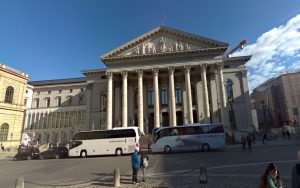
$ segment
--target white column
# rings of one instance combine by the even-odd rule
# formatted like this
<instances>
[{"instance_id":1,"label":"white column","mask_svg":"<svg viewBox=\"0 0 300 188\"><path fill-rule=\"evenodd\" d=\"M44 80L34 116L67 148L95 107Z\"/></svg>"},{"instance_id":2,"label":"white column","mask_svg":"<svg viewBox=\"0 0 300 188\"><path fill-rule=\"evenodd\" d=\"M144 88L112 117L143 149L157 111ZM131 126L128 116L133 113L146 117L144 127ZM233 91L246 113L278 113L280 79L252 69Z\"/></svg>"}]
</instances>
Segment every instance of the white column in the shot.
<instances>
[{"instance_id":1,"label":"white column","mask_svg":"<svg viewBox=\"0 0 300 188\"><path fill-rule=\"evenodd\" d=\"M159 70L160 69L156 68L154 69L153 70L153 78L154 94L154 127L158 128L159 126L160 128L160 115L159 98L159 93L158 80L158 76Z\"/></svg>"},{"instance_id":2,"label":"white column","mask_svg":"<svg viewBox=\"0 0 300 188\"><path fill-rule=\"evenodd\" d=\"M126 72L122 72L122 83L123 81L122 86L122 127L127 127L128 121L128 115L127 98L127 81L128 73Z\"/></svg>"},{"instance_id":3,"label":"white column","mask_svg":"<svg viewBox=\"0 0 300 188\"><path fill-rule=\"evenodd\" d=\"M185 71L185 82L187 94L187 107L188 123L193 123L193 115L192 100L191 89L190 76L190 72L191 66L189 65L185 66L184 65Z\"/></svg>"},{"instance_id":4,"label":"white column","mask_svg":"<svg viewBox=\"0 0 300 188\"><path fill-rule=\"evenodd\" d=\"M169 72L169 99L170 105L169 103L170 114L169 112L170 118L170 125L172 126L176 126L177 122L176 124L176 107L175 98L174 81L174 69L175 71L174 67L170 67L168 68Z\"/></svg>"},{"instance_id":5,"label":"white column","mask_svg":"<svg viewBox=\"0 0 300 188\"><path fill-rule=\"evenodd\" d=\"M140 129L141 132L144 133L144 126L143 122L144 124L143 111L143 71L141 70L137 70L138 80L138 125Z\"/></svg>"},{"instance_id":6,"label":"white column","mask_svg":"<svg viewBox=\"0 0 300 188\"><path fill-rule=\"evenodd\" d=\"M28 117L29 115L27 111L26 114L24 122L24 129L28 129ZM22 141L22 140L21 139L21 141Z\"/></svg>"},{"instance_id":7,"label":"white column","mask_svg":"<svg viewBox=\"0 0 300 188\"><path fill-rule=\"evenodd\" d=\"M108 100L107 105L107 127L105 128L109 129L112 129L112 111L113 95L112 90L114 89L112 88L113 82L113 74L110 72L105 73L107 74L107 81L108 85L107 90L107 102Z\"/></svg>"},{"instance_id":8,"label":"white column","mask_svg":"<svg viewBox=\"0 0 300 188\"><path fill-rule=\"evenodd\" d=\"M206 74L207 64L202 64L201 66L200 64L201 70L201 77L203 92L203 99L204 109L204 113L205 123L209 123L210 119L209 101L208 96L208 92L207 81Z\"/></svg>"},{"instance_id":9,"label":"white column","mask_svg":"<svg viewBox=\"0 0 300 188\"><path fill-rule=\"evenodd\" d=\"M224 126L228 128L228 126L227 117L225 111L226 113L226 100L224 84L223 71L222 72L223 68L223 64L224 63L221 62L217 63L217 68L219 84L220 97L221 101L220 100L221 104L221 112L222 122L224 125Z\"/></svg>"}]
</instances>

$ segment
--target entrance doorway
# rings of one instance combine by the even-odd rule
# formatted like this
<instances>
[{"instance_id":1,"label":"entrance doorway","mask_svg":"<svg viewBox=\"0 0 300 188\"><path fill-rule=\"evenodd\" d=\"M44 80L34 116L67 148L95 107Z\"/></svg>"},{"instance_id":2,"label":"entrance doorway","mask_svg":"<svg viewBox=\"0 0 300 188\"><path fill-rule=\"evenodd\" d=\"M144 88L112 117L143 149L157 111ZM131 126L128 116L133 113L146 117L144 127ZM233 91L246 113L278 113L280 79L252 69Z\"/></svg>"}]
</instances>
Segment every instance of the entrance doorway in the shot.
<instances>
[{"instance_id":1,"label":"entrance doorway","mask_svg":"<svg viewBox=\"0 0 300 188\"><path fill-rule=\"evenodd\" d=\"M197 123L198 122L198 118L197 111L195 110L193 110L193 119L194 123Z\"/></svg>"},{"instance_id":2,"label":"entrance doorway","mask_svg":"<svg viewBox=\"0 0 300 188\"><path fill-rule=\"evenodd\" d=\"M183 125L183 115L182 111L177 111L176 113L176 117L177 125Z\"/></svg>"},{"instance_id":3,"label":"entrance doorway","mask_svg":"<svg viewBox=\"0 0 300 188\"><path fill-rule=\"evenodd\" d=\"M152 131L154 127L154 113L150 113L148 117L148 133L152 133Z\"/></svg>"},{"instance_id":4,"label":"entrance doorway","mask_svg":"<svg viewBox=\"0 0 300 188\"><path fill-rule=\"evenodd\" d=\"M162 126L169 126L170 125L169 122L169 116L168 112L163 112L162 115Z\"/></svg>"}]
</instances>

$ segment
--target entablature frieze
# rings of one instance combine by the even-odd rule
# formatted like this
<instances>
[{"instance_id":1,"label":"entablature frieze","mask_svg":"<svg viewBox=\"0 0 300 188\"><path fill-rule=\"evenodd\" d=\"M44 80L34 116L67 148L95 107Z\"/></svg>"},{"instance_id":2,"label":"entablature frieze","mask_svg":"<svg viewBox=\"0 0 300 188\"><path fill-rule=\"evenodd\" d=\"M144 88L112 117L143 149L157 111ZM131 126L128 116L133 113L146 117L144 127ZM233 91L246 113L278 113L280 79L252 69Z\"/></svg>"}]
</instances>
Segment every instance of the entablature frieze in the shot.
<instances>
[{"instance_id":1,"label":"entablature frieze","mask_svg":"<svg viewBox=\"0 0 300 188\"><path fill-rule=\"evenodd\" d=\"M86 83L78 83L80 84L76 84L60 85L53 85L37 86L33 86L34 91L35 90L43 89L47 89L54 88L52 89L57 88L68 88L81 86L85 86L88 84Z\"/></svg>"}]
</instances>

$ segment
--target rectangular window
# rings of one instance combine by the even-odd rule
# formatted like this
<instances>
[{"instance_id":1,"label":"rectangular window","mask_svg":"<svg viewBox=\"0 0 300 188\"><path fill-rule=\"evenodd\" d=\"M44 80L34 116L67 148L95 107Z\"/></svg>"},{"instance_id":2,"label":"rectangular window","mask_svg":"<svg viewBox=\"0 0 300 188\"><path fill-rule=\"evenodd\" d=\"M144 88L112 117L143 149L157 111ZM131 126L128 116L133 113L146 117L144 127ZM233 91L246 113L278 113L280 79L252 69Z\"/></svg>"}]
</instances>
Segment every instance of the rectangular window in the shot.
<instances>
[{"instance_id":1,"label":"rectangular window","mask_svg":"<svg viewBox=\"0 0 300 188\"><path fill-rule=\"evenodd\" d=\"M27 104L27 99L25 99L24 102L24 106L28 105Z\"/></svg>"},{"instance_id":2,"label":"rectangular window","mask_svg":"<svg viewBox=\"0 0 300 188\"><path fill-rule=\"evenodd\" d=\"M69 92L72 93L73 91L73 89L70 89Z\"/></svg>"},{"instance_id":3,"label":"rectangular window","mask_svg":"<svg viewBox=\"0 0 300 188\"><path fill-rule=\"evenodd\" d=\"M48 94L51 94L51 91L48 91Z\"/></svg>"},{"instance_id":4,"label":"rectangular window","mask_svg":"<svg viewBox=\"0 0 300 188\"><path fill-rule=\"evenodd\" d=\"M59 90L58 93L61 94L62 92L62 90Z\"/></svg>"},{"instance_id":5,"label":"rectangular window","mask_svg":"<svg viewBox=\"0 0 300 188\"><path fill-rule=\"evenodd\" d=\"M35 102L35 108L39 108L39 99L36 99Z\"/></svg>"},{"instance_id":6,"label":"rectangular window","mask_svg":"<svg viewBox=\"0 0 300 188\"><path fill-rule=\"evenodd\" d=\"M50 98L46 98L46 107L50 107Z\"/></svg>"},{"instance_id":7,"label":"rectangular window","mask_svg":"<svg viewBox=\"0 0 300 188\"><path fill-rule=\"evenodd\" d=\"M83 96L80 96L79 99L79 105L83 105Z\"/></svg>"},{"instance_id":8,"label":"rectangular window","mask_svg":"<svg viewBox=\"0 0 300 188\"><path fill-rule=\"evenodd\" d=\"M68 99L68 105L71 106L72 104L72 96L69 96Z\"/></svg>"},{"instance_id":9,"label":"rectangular window","mask_svg":"<svg viewBox=\"0 0 300 188\"><path fill-rule=\"evenodd\" d=\"M57 97L57 106L61 106L61 97Z\"/></svg>"}]
</instances>

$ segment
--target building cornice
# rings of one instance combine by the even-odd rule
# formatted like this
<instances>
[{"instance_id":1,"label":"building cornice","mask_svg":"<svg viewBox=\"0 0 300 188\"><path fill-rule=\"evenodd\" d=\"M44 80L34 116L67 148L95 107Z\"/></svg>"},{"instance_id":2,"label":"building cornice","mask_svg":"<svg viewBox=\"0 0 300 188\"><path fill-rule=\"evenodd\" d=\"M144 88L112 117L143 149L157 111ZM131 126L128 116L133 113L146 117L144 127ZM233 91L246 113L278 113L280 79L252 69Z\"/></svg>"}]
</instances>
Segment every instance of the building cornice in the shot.
<instances>
[{"instance_id":1,"label":"building cornice","mask_svg":"<svg viewBox=\"0 0 300 188\"><path fill-rule=\"evenodd\" d=\"M125 61L132 60L141 59L160 58L162 59L165 58L173 57L171 58L178 57L183 57L181 56L188 57L192 57L202 55L213 55L211 54L217 55L221 55L226 51L227 47L219 47L215 48L209 48L193 50L179 51L171 52L157 53L151 54L135 55L131 56L115 57L105 57L101 59L102 61L109 62L113 62L122 61L127 60Z\"/></svg>"},{"instance_id":2,"label":"building cornice","mask_svg":"<svg viewBox=\"0 0 300 188\"><path fill-rule=\"evenodd\" d=\"M85 86L88 84L86 83L79 83L77 84L65 84L51 85L37 86L33 86L33 89L42 89L57 88L68 88L72 87Z\"/></svg>"},{"instance_id":3,"label":"building cornice","mask_svg":"<svg viewBox=\"0 0 300 188\"><path fill-rule=\"evenodd\" d=\"M0 71L6 72L7 73L18 77L23 79L27 81L29 78L27 73L26 75L26 73L15 70L14 69L7 66L3 64L0 64Z\"/></svg>"}]
</instances>

